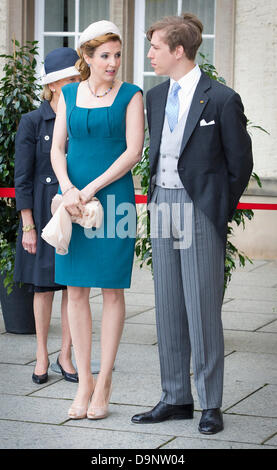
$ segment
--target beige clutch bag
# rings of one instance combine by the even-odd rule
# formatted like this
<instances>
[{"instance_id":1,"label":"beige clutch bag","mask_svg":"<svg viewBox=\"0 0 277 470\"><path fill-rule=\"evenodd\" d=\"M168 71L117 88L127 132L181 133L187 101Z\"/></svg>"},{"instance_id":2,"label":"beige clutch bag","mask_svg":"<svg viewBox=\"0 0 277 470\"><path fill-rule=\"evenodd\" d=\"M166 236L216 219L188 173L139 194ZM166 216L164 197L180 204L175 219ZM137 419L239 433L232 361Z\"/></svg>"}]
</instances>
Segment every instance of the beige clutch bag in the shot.
<instances>
[{"instance_id":1,"label":"beige clutch bag","mask_svg":"<svg viewBox=\"0 0 277 470\"><path fill-rule=\"evenodd\" d=\"M68 253L68 248L72 233L72 223L77 223L85 228L90 228L94 227L98 229L101 225L103 220L103 208L99 200L95 196L92 200L85 204L82 216L77 217L75 216L71 216L62 203L62 195L56 194L52 200L51 207L51 212L53 215L47 225L43 228L41 236L45 241L56 249L56 254L65 255Z\"/></svg>"}]
</instances>

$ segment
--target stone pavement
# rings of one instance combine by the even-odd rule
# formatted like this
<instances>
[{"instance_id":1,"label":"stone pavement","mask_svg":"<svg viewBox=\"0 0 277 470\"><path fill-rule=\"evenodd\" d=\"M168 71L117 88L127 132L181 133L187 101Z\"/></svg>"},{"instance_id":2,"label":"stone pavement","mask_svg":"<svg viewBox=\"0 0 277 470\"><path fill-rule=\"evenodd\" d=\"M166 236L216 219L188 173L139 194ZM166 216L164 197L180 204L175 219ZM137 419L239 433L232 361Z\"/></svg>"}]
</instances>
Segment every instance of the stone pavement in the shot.
<instances>
[{"instance_id":1,"label":"stone pavement","mask_svg":"<svg viewBox=\"0 0 277 470\"><path fill-rule=\"evenodd\" d=\"M225 340L225 382L223 406L225 430L213 436L203 436L197 430L200 417L200 409L194 384L193 389L196 412L192 421L170 421L153 425L135 425L129 420L133 414L149 409L159 401L160 395L159 365L155 324L153 283L150 271L135 266L131 289L126 291L127 319L113 374L113 389L110 408L111 413L107 419L96 421L83 420L75 421L68 419L67 411L75 394L77 385L64 381L61 376L49 369L49 382L41 386L35 385L31 379L35 362L36 340L35 335L16 335L6 333L1 314L0 335L0 449L206 449L277 449L277 261L255 261L253 265L249 264L244 268L237 268L224 299L223 317ZM91 292L91 303L94 321L92 364L100 360L101 291L95 288ZM48 344L50 361L54 363L59 352L61 332L59 311L60 305L60 292L55 297Z\"/></svg>"}]
</instances>

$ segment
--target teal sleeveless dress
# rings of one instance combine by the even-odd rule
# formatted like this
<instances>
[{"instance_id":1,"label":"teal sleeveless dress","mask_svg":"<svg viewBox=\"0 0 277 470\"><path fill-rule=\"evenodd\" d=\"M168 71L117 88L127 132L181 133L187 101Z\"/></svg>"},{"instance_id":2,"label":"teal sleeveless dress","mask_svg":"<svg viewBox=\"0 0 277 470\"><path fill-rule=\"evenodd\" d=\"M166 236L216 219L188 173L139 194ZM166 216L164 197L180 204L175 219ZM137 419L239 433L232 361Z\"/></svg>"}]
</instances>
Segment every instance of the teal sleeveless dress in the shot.
<instances>
[{"instance_id":1,"label":"teal sleeveless dress","mask_svg":"<svg viewBox=\"0 0 277 470\"><path fill-rule=\"evenodd\" d=\"M130 288L136 233L136 213L134 189L132 175L130 171L124 176L97 192L95 196L100 200L104 210L104 219L102 225L99 229L85 229L78 224L72 223L72 235L67 255L55 255L55 282L64 285L84 287L121 288ZM90 108L81 108L76 105L76 100L79 83L66 84L62 89L66 104L68 139L67 170L71 182L80 190L108 169L113 163L126 149L126 109L134 94L142 90L135 85L123 82L112 105L108 107Z\"/></svg>"}]
</instances>

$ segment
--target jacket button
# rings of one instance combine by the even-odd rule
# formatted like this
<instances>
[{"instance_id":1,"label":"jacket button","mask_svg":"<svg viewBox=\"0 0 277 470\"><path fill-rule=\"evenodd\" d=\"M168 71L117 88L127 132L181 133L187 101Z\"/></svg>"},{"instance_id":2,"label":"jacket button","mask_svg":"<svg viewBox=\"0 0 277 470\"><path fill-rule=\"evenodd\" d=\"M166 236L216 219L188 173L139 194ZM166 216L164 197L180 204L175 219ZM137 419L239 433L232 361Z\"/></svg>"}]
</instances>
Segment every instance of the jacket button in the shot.
<instances>
[{"instance_id":1,"label":"jacket button","mask_svg":"<svg viewBox=\"0 0 277 470\"><path fill-rule=\"evenodd\" d=\"M45 135L44 139L47 141L49 141L50 137L47 135Z\"/></svg>"},{"instance_id":2,"label":"jacket button","mask_svg":"<svg viewBox=\"0 0 277 470\"><path fill-rule=\"evenodd\" d=\"M47 177L46 180L47 183L50 183L51 181L51 177Z\"/></svg>"}]
</instances>

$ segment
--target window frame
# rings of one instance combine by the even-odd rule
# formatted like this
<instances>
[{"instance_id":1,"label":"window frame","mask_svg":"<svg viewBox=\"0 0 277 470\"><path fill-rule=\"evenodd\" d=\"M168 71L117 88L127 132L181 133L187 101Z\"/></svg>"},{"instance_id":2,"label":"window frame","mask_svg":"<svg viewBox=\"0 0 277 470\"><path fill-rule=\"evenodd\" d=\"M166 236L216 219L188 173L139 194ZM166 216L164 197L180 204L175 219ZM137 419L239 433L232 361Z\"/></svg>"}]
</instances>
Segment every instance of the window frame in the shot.
<instances>
[{"instance_id":1,"label":"window frame","mask_svg":"<svg viewBox=\"0 0 277 470\"><path fill-rule=\"evenodd\" d=\"M44 31L45 9L45 0L35 0L35 27L34 34L35 40L39 41L39 55L37 69L37 75L40 76L40 69L44 60L44 40L46 36L65 37L74 37L74 48L77 49L78 45L78 40L81 33L79 30L79 14L80 0L75 0L75 30L70 32L65 32L59 31L55 32Z\"/></svg>"}]
</instances>

